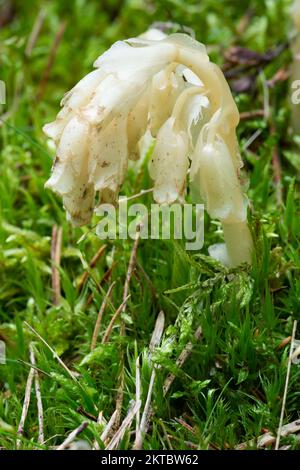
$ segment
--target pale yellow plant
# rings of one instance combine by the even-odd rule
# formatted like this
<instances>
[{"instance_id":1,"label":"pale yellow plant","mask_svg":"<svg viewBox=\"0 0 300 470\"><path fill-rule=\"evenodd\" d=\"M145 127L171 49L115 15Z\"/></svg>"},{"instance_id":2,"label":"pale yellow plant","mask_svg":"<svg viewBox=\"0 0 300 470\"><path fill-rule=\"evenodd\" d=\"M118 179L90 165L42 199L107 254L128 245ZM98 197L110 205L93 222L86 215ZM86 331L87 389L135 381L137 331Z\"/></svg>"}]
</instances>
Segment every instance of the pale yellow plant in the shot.
<instances>
[{"instance_id":1,"label":"pale yellow plant","mask_svg":"<svg viewBox=\"0 0 300 470\"><path fill-rule=\"evenodd\" d=\"M96 60L95 64L96 69L81 80L62 100L62 109L54 122L44 127L46 134L55 141L57 152L51 176L46 185L62 196L69 219L76 225L89 223L93 213L96 193L100 202L113 202L117 200L120 189L125 177L129 159L137 159L143 137L150 132L155 142L149 170L154 183L154 200L161 204L184 200L188 172L191 187L200 195L210 216L219 219L222 223L226 245L216 245L210 248L210 254L229 266L251 261L252 241L247 222L247 199L241 188L239 173L242 163L237 144L236 127L239 121L239 113L225 78L219 67L210 61L204 45L184 34L174 34L167 37L161 32L151 30L142 36L118 42Z\"/></svg>"}]
</instances>

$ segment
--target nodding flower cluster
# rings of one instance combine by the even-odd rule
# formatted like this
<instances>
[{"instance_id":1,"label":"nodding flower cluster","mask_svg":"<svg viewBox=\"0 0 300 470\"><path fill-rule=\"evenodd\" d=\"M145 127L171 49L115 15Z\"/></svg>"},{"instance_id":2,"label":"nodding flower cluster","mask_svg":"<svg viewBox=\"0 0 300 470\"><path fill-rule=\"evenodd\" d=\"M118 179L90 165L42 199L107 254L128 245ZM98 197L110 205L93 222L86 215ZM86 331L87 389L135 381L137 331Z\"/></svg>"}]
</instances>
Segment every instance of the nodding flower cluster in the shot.
<instances>
[{"instance_id":1,"label":"nodding flower cluster","mask_svg":"<svg viewBox=\"0 0 300 470\"><path fill-rule=\"evenodd\" d=\"M46 125L43 130L56 143L57 153L51 176L45 185L62 196L69 219L76 225L81 225L89 222L93 213L96 193L100 202L113 202L117 200L120 188L125 178L129 159L138 159L140 146L146 134L150 132L155 142L149 169L150 175L154 182L154 200L161 204L184 200L187 179L202 199L210 216L221 221L224 229L225 245L215 245L210 248L210 254L229 266L251 261L252 240L247 223L247 199L241 188L238 174L243 162L239 154L235 130L239 120L239 114L228 85L219 67L210 61L204 46L185 34L175 34L167 36L156 30L150 30L142 36L118 42L97 59L94 65L96 69L81 80L61 101L62 108L54 122Z\"/></svg>"}]
</instances>

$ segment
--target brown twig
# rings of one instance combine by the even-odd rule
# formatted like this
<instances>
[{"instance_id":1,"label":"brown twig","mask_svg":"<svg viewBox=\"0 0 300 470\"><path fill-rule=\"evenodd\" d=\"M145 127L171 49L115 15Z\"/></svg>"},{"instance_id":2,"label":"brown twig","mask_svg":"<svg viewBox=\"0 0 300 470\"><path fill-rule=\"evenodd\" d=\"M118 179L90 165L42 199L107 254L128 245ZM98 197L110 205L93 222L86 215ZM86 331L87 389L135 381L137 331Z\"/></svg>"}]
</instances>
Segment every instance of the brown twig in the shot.
<instances>
[{"instance_id":1,"label":"brown twig","mask_svg":"<svg viewBox=\"0 0 300 470\"><path fill-rule=\"evenodd\" d=\"M104 274L99 282L97 286L100 291L100 288L104 283L109 281L111 277L112 273L113 270L117 263L115 260L112 264L112 265ZM94 298L94 296L93 291L89 296L87 300L87 306L89 306L92 302Z\"/></svg>"},{"instance_id":2,"label":"brown twig","mask_svg":"<svg viewBox=\"0 0 300 470\"><path fill-rule=\"evenodd\" d=\"M127 303L129 288L132 275L136 265L137 253L140 237L140 227L138 227L130 258L125 280L123 294L123 300L121 313L125 312ZM124 351L122 347L120 360L121 366L120 382L117 393L116 402L116 406L117 414L116 419L115 426L119 426L122 408L124 393ZM125 336L125 324L123 320L121 321L120 334L121 336Z\"/></svg>"},{"instance_id":3,"label":"brown twig","mask_svg":"<svg viewBox=\"0 0 300 470\"><path fill-rule=\"evenodd\" d=\"M273 177L276 190L276 193L277 205L280 206L282 205L282 171L280 158L279 153L279 149L277 143L274 146L272 154L272 161ZM271 135L274 135L276 131L274 125L271 125L271 127L270 131Z\"/></svg>"},{"instance_id":4,"label":"brown twig","mask_svg":"<svg viewBox=\"0 0 300 470\"><path fill-rule=\"evenodd\" d=\"M97 422L98 422L98 418L92 414L88 412L81 406L79 406L76 410L77 412L83 416L84 416L92 421Z\"/></svg>"},{"instance_id":5,"label":"brown twig","mask_svg":"<svg viewBox=\"0 0 300 470\"><path fill-rule=\"evenodd\" d=\"M48 62L47 63L41 80L39 86L37 94L37 101L40 101L44 95L46 88L50 75L56 56L59 45L61 41L66 28L67 23L66 21L62 21L56 34L51 48L49 54Z\"/></svg>"},{"instance_id":6,"label":"brown twig","mask_svg":"<svg viewBox=\"0 0 300 470\"><path fill-rule=\"evenodd\" d=\"M124 305L123 308L122 313L125 312L126 306L126 302L124 303L125 300L128 296L129 288L132 275L136 265L137 253L140 237L140 230L137 230L135 239L131 253L131 254L127 271L126 276L123 293L123 301ZM125 332L125 326L124 322L122 322L121 327L121 335L124 336Z\"/></svg>"},{"instance_id":7,"label":"brown twig","mask_svg":"<svg viewBox=\"0 0 300 470\"><path fill-rule=\"evenodd\" d=\"M260 110L256 110L243 112L240 113L240 120L247 120L254 119L260 117L264 117L265 115L265 113L263 109L258 109Z\"/></svg>"},{"instance_id":8,"label":"brown twig","mask_svg":"<svg viewBox=\"0 0 300 470\"><path fill-rule=\"evenodd\" d=\"M61 294L60 283L60 275L59 270L61 257L62 235L62 228L60 227L58 228L56 224L53 227L52 232L51 253L52 275L52 301L54 306L59 305L60 301Z\"/></svg>"},{"instance_id":9,"label":"brown twig","mask_svg":"<svg viewBox=\"0 0 300 470\"><path fill-rule=\"evenodd\" d=\"M107 245L102 245L92 259L89 264L89 268L92 269L96 266L97 263L104 253L107 247ZM81 291L88 278L90 274L88 270L86 270L81 277L78 283L78 284L77 288L79 292Z\"/></svg>"},{"instance_id":10,"label":"brown twig","mask_svg":"<svg viewBox=\"0 0 300 470\"><path fill-rule=\"evenodd\" d=\"M46 17L46 10L42 9L41 9L38 14L35 21L32 29L27 42L25 50L25 57L29 58L31 55L36 43L42 28L44 21Z\"/></svg>"},{"instance_id":11,"label":"brown twig","mask_svg":"<svg viewBox=\"0 0 300 470\"><path fill-rule=\"evenodd\" d=\"M129 294L118 308L114 314L105 332L102 340L102 344L103 344L107 343L111 334L112 329L117 319L121 313L124 309L124 305L126 305L128 298L129 300L130 295L131 294Z\"/></svg>"},{"instance_id":12,"label":"brown twig","mask_svg":"<svg viewBox=\"0 0 300 470\"><path fill-rule=\"evenodd\" d=\"M87 428L89 422L85 421L79 425L76 429L72 431L62 444L57 447L56 450L63 450L67 449L70 444L75 440L77 436Z\"/></svg>"},{"instance_id":13,"label":"brown twig","mask_svg":"<svg viewBox=\"0 0 300 470\"><path fill-rule=\"evenodd\" d=\"M94 348L95 349L99 332L103 315L107 302L109 299L111 295L112 290L115 286L115 282L113 282L110 286L104 298L99 311L94 329L94 330L91 343L91 352Z\"/></svg>"},{"instance_id":14,"label":"brown twig","mask_svg":"<svg viewBox=\"0 0 300 470\"><path fill-rule=\"evenodd\" d=\"M268 50L263 54L258 53L254 51L240 47L234 46L230 50L226 52L226 58L235 66L229 69L225 70L227 67L226 63L224 69L224 74L227 79L231 79L236 77L254 68L256 69L261 69L265 67L280 56L285 50L289 48L290 44L290 40L278 45L274 48Z\"/></svg>"},{"instance_id":15,"label":"brown twig","mask_svg":"<svg viewBox=\"0 0 300 470\"><path fill-rule=\"evenodd\" d=\"M38 426L39 430L38 435L38 443L43 445L44 441L44 419L43 408L42 399L39 380L39 374L36 368L34 369L35 389L36 395L38 414ZM32 345L30 345L30 360L34 368L36 364L34 352Z\"/></svg>"},{"instance_id":16,"label":"brown twig","mask_svg":"<svg viewBox=\"0 0 300 470\"><path fill-rule=\"evenodd\" d=\"M292 336L289 355L287 366L287 370L286 377L284 392L282 403L281 413L280 418L279 425L277 433L275 448L275 450L279 450L280 440L284 416L286 402L288 389L290 374L292 361L293 345L295 338L297 327L297 321L295 320L293 324Z\"/></svg>"},{"instance_id":17,"label":"brown twig","mask_svg":"<svg viewBox=\"0 0 300 470\"><path fill-rule=\"evenodd\" d=\"M193 343L189 341L179 356L176 362L176 366L180 368L181 368L191 353L193 348ZM174 374L169 374L166 379L163 388L163 392L164 396L167 394L170 388L176 377ZM202 335L202 329L200 326L196 331L194 335L194 337L198 342Z\"/></svg>"},{"instance_id":18,"label":"brown twig","mask_svg":"<svg viewBox=\"0 0 300 470\"><path fill-rule=\"evenodd\" d=\"M22 410L20 421L18 426L17 435L22 438L24 431L24 427L26 419L28 412L31 396L32 385L35 372L34 368L30 368L30 369L27 380L25 390L25 395ZM21 440L17 439L16 446L18 450L20 448Z\"/></svg>"}]
</instances>

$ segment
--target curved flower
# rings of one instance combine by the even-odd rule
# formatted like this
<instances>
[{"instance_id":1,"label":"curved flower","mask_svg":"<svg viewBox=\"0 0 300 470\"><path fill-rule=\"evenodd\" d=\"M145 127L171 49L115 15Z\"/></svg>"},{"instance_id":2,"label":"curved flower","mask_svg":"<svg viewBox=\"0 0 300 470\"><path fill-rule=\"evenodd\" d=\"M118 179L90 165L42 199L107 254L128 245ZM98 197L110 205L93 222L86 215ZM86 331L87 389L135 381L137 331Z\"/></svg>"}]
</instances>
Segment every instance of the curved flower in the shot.
<instances>
[{"instance_id":1,"label":"curved flower","mask_svg":"<svg viewBox=\"0 0 300 470\"><path fill-rule=\"evenodd\" d=\"M74 224L81 225L90 221L93 212L96 193L100 202L116 201L126 174L128 159L139 159L139 145L150 132L156 140L150 164L150 175L154 181L154 199L160 203L170 203L184 198L189 167L191 186L196 187L205 203L208 213L222 221L226 246L211 248L211 254L227 264L234 265L251 260L252 241L247 224L247 200L242 192L238 176L242 163L238 150L235 129L239 121L239 114L224 76L219 68L210 61L204 45L183 34L174 34L168 37L154 29L139 37L118 42L96 60L95 65L96 69L80 81L62 100L62 109L54 122L44 127L44 132L56 142L57 154L51 176L46 185L62 196L68 216ZM237 250L238 239L241 249Z\"/></svg>"}]
</instances>

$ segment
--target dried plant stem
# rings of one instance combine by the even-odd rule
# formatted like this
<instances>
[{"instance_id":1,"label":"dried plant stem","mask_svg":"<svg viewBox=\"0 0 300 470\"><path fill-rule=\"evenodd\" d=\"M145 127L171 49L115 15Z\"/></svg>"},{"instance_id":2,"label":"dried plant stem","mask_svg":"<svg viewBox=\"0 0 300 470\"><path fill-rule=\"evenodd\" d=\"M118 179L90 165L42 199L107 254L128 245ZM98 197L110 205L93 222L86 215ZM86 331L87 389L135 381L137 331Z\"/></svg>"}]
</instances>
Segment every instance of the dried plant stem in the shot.
<instances>
[{"instance_id":1,"label":"dried plant stem","mask_svg":"<svg viewBox=\"0 0 300 470\"><path fill-rule=\"evenodd\" d=\"M127 415L123 421L121 425L112 438L109 444L106 448L106 450L112 450L116 448L122 439L126 431L130 426L133 420L141 405L141 401L137 402L134 402L133 406L130 409Z\"/></svg>"},{"instance_id":2,"label":"dried plant stem","mask_svg":"<svg viewBox=\"0 0 300 470\"><path fill-rule=\"evenodd\" d=\"M130 258L125 280L123 294L123 299L122 308L120 312L121 313L125 312L128 298L129 298L129 288L131 279L136 265L137 253L140 237L140 228L138 227ZM116 428L120 422L124 393L124 352L123 347L120 353L120 362L122 366L120 377L120 382L117 393L116 404L117 415L115 424ZM120 335L125 337L125 324L123 320L121 320Z\"/></svg>"},{"instance_id":3,"label":"dried plant stem","mask_svg":"<svg viewBox=\"0 0 300 470\"><path fill-rule=\"evenodd\" d=\"M282 429L284 416L286 402L288 389L292 359L293 345L295 338L297 327L297 321L295 320L293 324L292 337L290 346L289 359L288 357L287 369L285 385L283 398L280 418L279 425L277 433L275 448L275 451L279 449L280 442L280 438L282 433Z\"/></svg>"},{"instance_id":4,"label":"dried plant stem","mask_svg":"<svg viewBox=\"0 0 300 470\"><path fill-rule=\"evenodd\" d=\"M58 355L53 349L45 340L45 339L41 337L37 331L30 325L25 321L24 320L24 324L41 340L51 352L52 352L53 356L65 370L76 383L78 383L78 382L75 376L72 372L61 359Z\"/></svg>"},{"instance_id":5,"label":"dried plant stem","mask_svg":"<svg viewBox=\"0 0 300 470\"><path fill-rule=\"evenodd\" d=\"M118 308L114 314L106 330L102 340L102 344L103 344L107 343L109 339L114 325L117 319L123 310L124 309L124 305L126 305L128 298L129 300L130 295L131 294L129 294Z\"/></svg>"},{"instance_id":6,"label":"dried plant stem","mask_svg":"<svg viewBox=\"0 0 300 470\"><path fill-rule=\"evenodd\" d=\"M140 364L139 355L136 360L136 402L141 401L141 385L140 368ZM137 436L140 426L140 408L137 412L136 417L136 436Z\"/></svg>"},{"instance_id":7,"label":"dried plant stem","mask_svg":"<svg viewBox=\"0 0 300 470\"><path fill-rule=\"evenodd\" d=\"M137 253L140 237L140 232L141 231L137 230L135 239L131 253L131 254L125 280L123 294L123 301L124 305L123 306L122 313L125 312L126 306L126 300L128 297L129 288L132 275L136 265ZM125 325L123 321L122 320L121 327L121 335L124 336L125 332Z\"/></svg>"},{"instance_id":8,"label":"dried plant stem","mask_svg":"<svg viewBox=\"0 0 300 470\"><path fill-rule=\"evenodd\" d=\"M266 448L272 445L276 442L276 437L270 433L267 433L260 436L255 440L247 441L249 442L244 442L235 447L236 450L242 450L246 449L250 446L255 446L258 448ZM291 434L296 434L297 436L300 431L300 420L296 420L281 427L280 437L285 437Z\"/></svg>"},{"instance_id":9,"label":"dried plant stem","mask_svg":"<svg viewBox=\"0 0 300 470\"><path fill-rule=\"evenodd\" d=\"M103 255L104 254L107 247L107 245L102 245L92 259L89 264L89 268L91 269L94 268L99 260ZM86 270L81 277L78 283L78 285L77 287L79 292L81 291L88 278L90 274L88 270Z\"/></svg>"},{"instance_id":10,"label":"dried plant stem","mask_svg":"<svg viewBox=\"0 0 300 470\"><path fill-rule=\"evenodd\" d=\"M138 450L142 449L143 438L147 430L149 420L152 412L151 407L151 401L154 384L155 382L156 370L153 365L147 396L139 427L138 424L139 420L139 416L137 416L136 436L135 441L133 446L133 450ZM163 311L161 311L158 316L155 325L150 342L149 347L149 361L151 361L152 354L155 348L159 346L163 332L164 328L165 320L165 316Z\"/></svg>"},{"instance_id":11,"label":"dried plant stem","mask_svg":"<svg viewBox=\"0 0 300 470\"><path fill-rule=\"evenodd\" d=\"M55 449L57 450L64 450L75 440L77 436L87 428L89 422L85 421L79 425L76 429L72 431L62 444Z\"/></svg>"},{"instance_id":12,"label":"dried plant stem","mask_svg":"<svg viewBox=\"0 0 300 470\"><path fill-rule=\"evenodd\" d=\"M46 66L41 80L39 86L37 96L37 100L40 101L44 95L48 81L50 76L51 70L54 64L57 51L60 43L63 37L63 35L65 31L67 23L66 21L62 21L56 34L51 48L50 51L48 61Z\"/></svg>"},{"instance_id":13,"label":"dried plant stem","mask_svg":"<svg viewBox=\"0 0 300 470\"><path fill-rule=\"evenodd\" d=\"M155 381L156 372L154 368L151 374L146 401L143 412L139 429L136 435L136 439L133 448L133 450L140 450L142 447L143 437L147 429L149 418L151 414L151 401L153 389Z\"/></svg>"},{"instance_id":14,"label":"dried plant stem","mask_svg":"<svg viewBox=\"0 0 300 470\"><path fill-rule=\"evenodd\" d=\"M102 433L100 437L100 438L105 445L105 442L109 436L110 433L114 425L117 415L117 410L115 410L107 424Z\"/></svg>"},{"instance_id":15,"label":"dried plant stem","mask_svg":"<svg viewBox=\"0 0 300 470\"><path fill-rule=\"evenodd\" d=\"M31 55L34 47L37 41L38 37L40 33L46 17L46 10L42 9L41 9L38 14L35 21L29 37L26 46L25 51L25 55L28 59Z\"/></svg>"},{"instance_id":16,"label":"dried plant stem","mask_svg":"<svg viewBox=\"0 0 300 470\"><path fill-rule=\"evenodd\" d=\"M62 235L62 229L60 226L58 229L57 225L54 225L52 231L51 255L52 273L52 297L53 305L55 306L59 305L60 301L61 294L60 285L60 276L59 269L61 257Z\"/></svg>"},{"instance_id":17,"label":"dried plant stem","mask_svg":"<svg viewBox=\"0 0 300 470\"><path fill-rule=\"evenodd\" d=\"M111 296L112 290L115 286L115 282L113 282L110 286L104 298L99 311L94 329L93 335L91 343L91 352L94 348L95 349L99 332L102 320L103 314L104 313L107 302Z\"/></svg>"},{"instance_id":18,"label":"dried plant stem","mask_svg":"<svg viewBox=\"0 0 300 470\"><path fill-rule=\"evenodd\" d=\"M37 402L38 414L38 427L39 425L38 441L39 445L44 443L44 420L43 407L40 387L38 371L34 368L35 389ZM32 345L30 345L30 360L34 367L36 364L34 352Z\"/></svg>"},{"instance_id":19,"label":"dried plant stem","mask_svg":"<svg viewBox=\"0 0 300 470\"><path fill-rule=\"evenodd\" d=\"M17 435L21 437L22 435L23 437L25 423L28 412L31 396L32 385L35 372L34 368L30 368L29 374L27 380L25 390L25 395L22 410L20 421L18 426ZM19 449L21 444L21 440L17 438L16 447L18 449Z\"/></svg>"}]
</instances>

